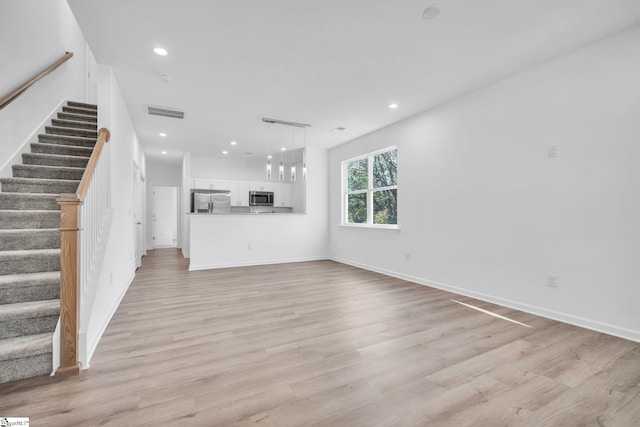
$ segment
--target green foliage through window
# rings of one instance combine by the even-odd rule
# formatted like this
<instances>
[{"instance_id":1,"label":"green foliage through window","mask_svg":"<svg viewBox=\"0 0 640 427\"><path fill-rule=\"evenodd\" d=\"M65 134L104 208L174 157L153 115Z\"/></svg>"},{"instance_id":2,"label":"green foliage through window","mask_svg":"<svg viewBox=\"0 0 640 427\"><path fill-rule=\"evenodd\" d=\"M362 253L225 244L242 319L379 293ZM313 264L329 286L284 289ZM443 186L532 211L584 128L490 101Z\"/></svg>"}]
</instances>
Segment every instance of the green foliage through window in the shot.
<instances>
[{"instance_id":1,"label":"green foliage through window","mask_svg":"<svg viewBox=\"0 0 640 427\"><path fill-rule=\"evenodd\" d=\"M345 182L343 182L345 206L344 218L347 224L392 225L397 225L397 151L395 147L384 151L371 153L358 159L343 162L345 177Z\"/></svg>"}]
</instances>

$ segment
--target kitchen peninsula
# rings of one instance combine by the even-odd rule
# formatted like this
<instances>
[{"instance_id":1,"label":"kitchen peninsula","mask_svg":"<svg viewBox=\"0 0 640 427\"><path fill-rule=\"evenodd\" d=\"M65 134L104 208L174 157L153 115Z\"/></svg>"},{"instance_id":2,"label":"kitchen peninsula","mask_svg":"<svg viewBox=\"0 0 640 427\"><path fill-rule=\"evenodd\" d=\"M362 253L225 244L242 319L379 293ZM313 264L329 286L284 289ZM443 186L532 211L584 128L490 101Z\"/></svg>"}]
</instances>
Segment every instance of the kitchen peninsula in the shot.
<instances>
[{"instance_id":1,"label":"kitchen peninsula","mask_svg":"<svg viewBox=\"0 0 640 427\"><path fill-rule=\"evenodd\" d=\"M328 252L328 224L326 214L328 195L326 190L328 157L326 150L312 149L307 159L307 167L315 172L305 179L300 175L296 181L291 181L288 175L281 181L276 178L268 181L265 176L265 160L252 156L243 157L242 161L231 158L225 159L197 156L186 153L183 159L181 203L181 232L182 252L189 261L189 270L195 270L325 259ZM230 194L230 214L190 213L190 190L199 189L228 190ZM257 207L249 207L249 193L251 191L274 191L274 205L269 211L283 209L288 206L274 206L290 199L291 213L246 213L250 208L258 211ZM290 196L284 197L288 188ZM301 163L302 156L297 157ZM284 194L278 189L284 189Z\"/></svg>"},{"instance_id":2,"label":"kitchen peninsula","mask_svg":"<svg viewBox=\"0 0 640 427\"><path fill-rule=\"evenodd\" d=\"M240 181L212 179L194 178L190 189L189 212L187 218L189 227L190 255L190 270L246 265L267 262L271 263L307 260L301 256L307 249L304 241L299 241L294 245L281 243L288 240L296 241L295 236L303 234L306 221L304 213L304 183Z\"/></svg>"}]
</instances>

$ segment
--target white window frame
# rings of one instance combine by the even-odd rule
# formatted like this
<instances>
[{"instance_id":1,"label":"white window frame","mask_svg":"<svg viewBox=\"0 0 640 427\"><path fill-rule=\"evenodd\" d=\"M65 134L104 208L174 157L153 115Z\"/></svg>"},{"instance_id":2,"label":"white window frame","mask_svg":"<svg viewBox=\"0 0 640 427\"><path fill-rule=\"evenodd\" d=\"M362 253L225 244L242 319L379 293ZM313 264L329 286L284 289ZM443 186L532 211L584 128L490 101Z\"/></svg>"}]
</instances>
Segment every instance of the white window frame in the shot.
<instances>
[{"instance_id":1,"label":"white window frame","mask_svg":"<svg viewBox=\"0 0 640 427\"><path fill-rule=\"evenodd\" d=\"M389 229L400 229L399 220L397 224L377 224L373 223L373 193L378 191L398 189L398 185L373 188L373 172L374 156L388 151L397 150L397 146L394 145L342 161L341 166L341 226L347 227L364 228ZM368 184L366 189L353 191L348 191L348 166L350 163L367 158L368 180ZM348 223L348 194L358 194L361 193L367 193L367 223Z\"/></svg>"}]
</instances>

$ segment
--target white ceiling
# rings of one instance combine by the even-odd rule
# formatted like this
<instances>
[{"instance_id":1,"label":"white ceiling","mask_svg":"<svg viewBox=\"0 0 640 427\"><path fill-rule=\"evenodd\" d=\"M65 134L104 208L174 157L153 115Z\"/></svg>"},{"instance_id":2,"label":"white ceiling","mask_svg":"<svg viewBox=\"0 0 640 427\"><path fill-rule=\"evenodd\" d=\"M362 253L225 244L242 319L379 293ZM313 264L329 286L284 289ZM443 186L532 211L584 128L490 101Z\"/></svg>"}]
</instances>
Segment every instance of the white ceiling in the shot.
<instances>
[{"instance_id":1,"label":"white ceiling","mask_svg":"<svg viewBox=\"0 0 640 427\"><path fill-rule=\"evenodd\" d=\"M328 148L332 147L562 55L640 22L640 0L437 0L442 15L430 21L422 18L423 11L434 3L421 0L68 0L98 62L112 66L147 157L178 161L186 151L209 156L222 156L221 150L230 150L229 157L244 156L245 151L261 157L283 145L302 144L303 135L299 129L294 136L291 129L262 123L262 116L312 124L306 133L306 145ZM185 120L147 116L146 105L165 106L185 110ZM151 50L160 45L170 52L165 58L155 55ZM170 74L174 79L165 83L159 75ZM387 107L392 101L400 105L393 111ZM239 143L235 148L228 145L232 139ZM346 131L331 131L341 125ZM160 155L161 150L168 150L169 156ZM159 132L167 132L167 138L160 137Z\"/></svg>"}]
</instances>

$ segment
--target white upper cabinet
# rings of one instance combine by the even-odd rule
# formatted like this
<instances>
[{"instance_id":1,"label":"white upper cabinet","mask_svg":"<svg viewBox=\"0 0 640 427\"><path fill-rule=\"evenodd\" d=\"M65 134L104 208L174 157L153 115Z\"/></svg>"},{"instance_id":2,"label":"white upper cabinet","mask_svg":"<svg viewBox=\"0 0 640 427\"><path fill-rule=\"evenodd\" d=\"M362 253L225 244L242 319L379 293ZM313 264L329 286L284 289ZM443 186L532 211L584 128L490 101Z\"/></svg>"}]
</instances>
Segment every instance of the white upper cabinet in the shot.
<instances>
[{"instance_id":1,"label":"white upper cabinet","mask_svg":"<svg viewBox=\"0 0 640 427\"><path fill-rule=\"evenodd\" d=\"M218 180L214 180L213 183L213 188L211 189L220 190L230 190L231 185L231 181Z\"/></svg>"},{"instance_id":2,"label":"white upper cabinet","mask_svg":"<svg viewBox=\"0 0 640 427\"><path fill-rule=\"evenodd\" d=\"M274 194L274 207L290 207L293 205L292 200L292 189L290 184L274 184L275 189Z\"/></svg>"},{"instance_id":3,"label":"white upper cabinet","mask_svg":"<svg viewBox=\"0 0 640 427\"><path fill-rule=\"evenodd\" d=\"M209 179L198 178L194 178L193 187L195 189L204 189L208 190L212 188L213 181Z\"/></svg>"},{"instance_id":4,"label":"white upper cabinet","mask_svg":"<svg viewBox=\"0 0 640 427\"><path fill-rule=\"evenodd\" d=\"M231 196L231 206L249 206L249 183L240 181L229 181L230 186Z\"/></svg>"},{"instance_id":5,"label":"white upper cabinet","mask_svg":"<svg viewBox=\"0 0 640 427\"><path fill-rule=\"evenodd\" d=\"M252 182L248 185L250 185L250 191L257 191L274 192L275 190L275 184L262 182Z\"/></svg>"}]
</instances>

